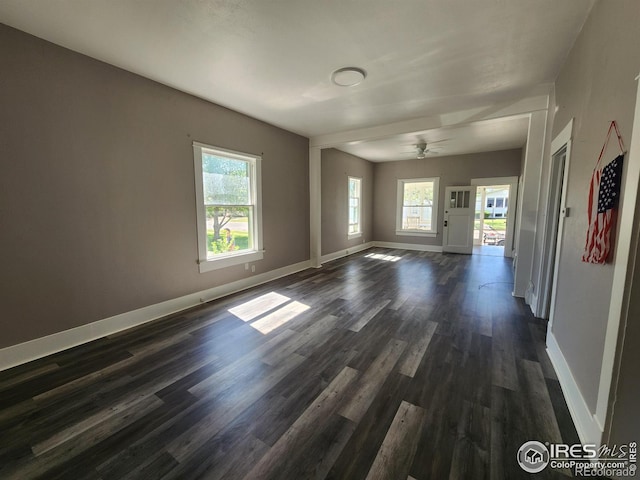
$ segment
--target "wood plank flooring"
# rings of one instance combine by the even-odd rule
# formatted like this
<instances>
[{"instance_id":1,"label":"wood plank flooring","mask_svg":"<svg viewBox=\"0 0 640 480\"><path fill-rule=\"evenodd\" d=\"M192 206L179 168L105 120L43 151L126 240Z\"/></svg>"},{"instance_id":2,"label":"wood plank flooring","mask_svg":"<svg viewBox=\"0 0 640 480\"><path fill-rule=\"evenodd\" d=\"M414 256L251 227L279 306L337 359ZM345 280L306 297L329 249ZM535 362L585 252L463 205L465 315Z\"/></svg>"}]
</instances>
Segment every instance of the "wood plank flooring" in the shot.
<instances>
[{"instance_id":1,"label":"wood plank flooring","mask_svg":"<svg viewBox=\"0 0 640 480\"><path fill-rule=\"evenodd\" d=\"M0 478L5 479L346 479L509 479L530 478L516 463L516 451L525 440L577 443L578 439L544 346L546 322L533 318L523 301L512 297L512 263L503 257L450 255L376 248L144 325L0 373ZM546 470L538 478L565 478L570 473Z\"/></svg>"}]
</instances>

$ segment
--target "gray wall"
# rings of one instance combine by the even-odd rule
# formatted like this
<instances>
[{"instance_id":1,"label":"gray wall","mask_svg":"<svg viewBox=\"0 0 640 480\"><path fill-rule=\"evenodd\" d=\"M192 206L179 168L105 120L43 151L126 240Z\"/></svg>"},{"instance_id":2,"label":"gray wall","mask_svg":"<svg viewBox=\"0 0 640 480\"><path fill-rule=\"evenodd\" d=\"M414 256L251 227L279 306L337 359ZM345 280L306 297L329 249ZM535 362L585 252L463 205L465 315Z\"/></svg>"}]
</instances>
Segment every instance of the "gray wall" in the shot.
<instances>
[{"instance_id":1,"label":"gray wall","mask_svg":"<svg viewBox=\"0 0 640 480\"><path fill-rule=\"evenodd\" d=\"M521 149L443 157L436 157L419 160L376 163L374 167L374 194L373 235L375 240L380 241L418 244L442 246L442 224L444 212L444 194L446 186L468 185L472 178L485 178L520 175L522 155ZM438 232L436 238L396 235L397 179L422 177L439 177Z\"/></svg>"},{"instance_id":2,"label":"gray wall","mask_svg":"<svg viewBox=\"0 0 640 480\"><path fill-rule=\"evenodd\" d=\"M309 259L309 192L307 139L0 25L0 226L0 245L3 285L1 290L0 348L67 329L249 276L242 265L203 274L198 273L192 140L245 152L263 154L263 213L265 260L256 263L256 274Z\"/></svg>"},{"instance_id":3,"label":"gray wall","mask_svg":"<svg viewBox=\"0 0 640 480\"><path fill-rule=\"evenodd\" d=\"M372 240L373 192L373 164L359 157L334 149L323 149L321 154L322 182L321 198L322 234L322 254L325 255L353 247ZM362 236L350 239L347 234L348 228L348 176L358 177L362 178Z\"/></svg>"},{"instance_id":4,"label":"gray wall","mask_svg":"<svg viewBox=\"0 0 640 480\"><path fill-rule=\"evenodd\" d=\"M638 405L640 398L640 377L639 372L640 362L640 244L636 239L636 245L635 260L626 326L621 343L622 351L620 359L620 366L610 431L609 444L619 444L632 442L637 442L640 435L640 415L638 411ZM636 212L636 220L640 211L640 197L638 197ZM625 327L621 322L621 328Z\"/></svg>"},{"instance_id":5,"label":"gray wall","mask_svg":"<svg viewBox=\"0 0 640 480\"><path fill-rule=\"evenodd\" d=\"M571 118L575 116L566 205L574 212L565 220L557 285L557 300L552 330L585 400L591 411L595 412L610 301L614 264L594 265L581 262L587 228L586 213L589 181L611 119L616 120L627 145L630 144L637 84L634 79L640 66L640 50L637 45L640 34L640 9L636 0L604 0L595 5L556 81L556 103L559 108L554 120L552 139L563 129ZM606 158L611 159L616 153L614 137Z\"/></svg>"}]
</instances>

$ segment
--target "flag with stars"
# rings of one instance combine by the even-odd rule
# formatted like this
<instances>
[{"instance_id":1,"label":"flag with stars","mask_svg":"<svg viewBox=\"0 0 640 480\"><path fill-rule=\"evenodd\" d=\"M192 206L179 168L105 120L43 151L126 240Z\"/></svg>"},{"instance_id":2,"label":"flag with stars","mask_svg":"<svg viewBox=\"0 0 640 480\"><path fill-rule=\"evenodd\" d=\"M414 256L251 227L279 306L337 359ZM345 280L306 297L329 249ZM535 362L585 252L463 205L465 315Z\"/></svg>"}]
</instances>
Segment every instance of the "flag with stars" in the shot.
<instances>
[{"instance_id":1,"label":"flag with stars","mask_svg":"<svg viewBox=\"0 0 640 480\"><path fill-rule=\"evenodd\" d=\"M617 208L618 199L620 192L620 187L622 172L623 155L621 155L612 161L603 169L599 188L598 203L598 213L603 213L613 208Z\"/></svg>"},{"instance_id":2,"label":"flag with stars","mask_svg":"<svg viewBox=\"0 0 640 480\"><path fill-rule=\"evenodd\" d=\"M615 210L618 204L622 177L622 171L624 154L617 157L601 170L597 169L593 172L589 195L589 226L586 244L582 259L586 262L600 264L605 263L610 251L610 236L612 225L615 219ZM595 202L594 195L596 188L598 192L597 203Z\"/></svg>"}]
</instances>

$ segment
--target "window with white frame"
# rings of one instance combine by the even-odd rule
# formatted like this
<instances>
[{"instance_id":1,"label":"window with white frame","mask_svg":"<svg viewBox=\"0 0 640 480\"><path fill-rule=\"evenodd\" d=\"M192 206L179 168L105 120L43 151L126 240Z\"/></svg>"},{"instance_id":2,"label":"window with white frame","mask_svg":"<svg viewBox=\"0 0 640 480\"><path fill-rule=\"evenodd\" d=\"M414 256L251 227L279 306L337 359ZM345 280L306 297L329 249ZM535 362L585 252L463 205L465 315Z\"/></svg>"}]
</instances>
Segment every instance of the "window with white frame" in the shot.
<instances>
[{"instance_id":1,"label":"window with white frame","mask_svg":"<svg viewBox=\"0 0 640 480\"><path fill-rule=\"evenodd\" d=\"M261 217L261 157L227 150L195 142L193 142L196 191L197 225L199 260L200 273L252 261L263 259Z\"/></svg>"},{"instance_id":2,"label":"window with white frame","mask_svg":"<svg viewBox=\"0 0 640 480\"><path fill-rule=\"evenodd\" d=\"M352 177L348 177L348 236L356 236L361 235L361 178Z\"/></svg>"},{"instance_id":3,"label":"window with white frame","mask_svg":"<svg viewBox=\"0 0 640 480\"><path fill-rule=\"evenodd\" d=\"M398 187L396 229L396 233L400 235L435 236L437 232L437 224L438 178L421 178L417 179L398 179Z\"/></svg>"}]
</instances>

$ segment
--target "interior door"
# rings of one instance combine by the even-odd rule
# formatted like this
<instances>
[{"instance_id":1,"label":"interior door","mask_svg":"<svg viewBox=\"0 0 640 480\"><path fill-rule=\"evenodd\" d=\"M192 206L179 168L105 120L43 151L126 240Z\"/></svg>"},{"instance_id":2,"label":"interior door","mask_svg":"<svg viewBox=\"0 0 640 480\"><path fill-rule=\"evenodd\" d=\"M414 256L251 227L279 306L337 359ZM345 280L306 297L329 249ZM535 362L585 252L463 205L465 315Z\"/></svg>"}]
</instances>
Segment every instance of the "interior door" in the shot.
<instances>
[{"instance_id":1,"label":"interior door","mask_svg":"<svg viewBox=\"0 0 640 480\"><path fill-rule=\"evenodd\" d=\"M454 186L445 188L444 228L443 233L443 251L446 252L466 254L472 254L473 250L473 227L475 211L476 186Z\"/></svg>"}]
</instances>

